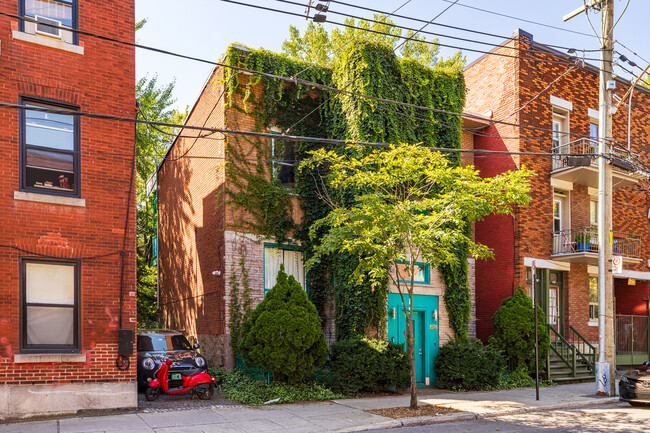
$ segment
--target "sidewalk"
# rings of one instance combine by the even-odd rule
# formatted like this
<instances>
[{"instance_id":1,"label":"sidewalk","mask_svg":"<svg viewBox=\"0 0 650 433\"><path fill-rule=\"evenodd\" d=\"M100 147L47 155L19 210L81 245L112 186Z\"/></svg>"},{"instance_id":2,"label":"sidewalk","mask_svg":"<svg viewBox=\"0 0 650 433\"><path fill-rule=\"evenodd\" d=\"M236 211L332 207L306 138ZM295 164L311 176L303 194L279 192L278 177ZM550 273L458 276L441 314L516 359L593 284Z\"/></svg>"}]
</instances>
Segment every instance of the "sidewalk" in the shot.
<instances>
[{"instance_id":1,"label":"sidewalk","mask_svg":"<svg viewBox=\"0 0 650 433\"><path fill-rule=\"evenodd\" d=\"M393 419L367 413L363 410L408 406L410 397L406 395L392 397L363 398L309 403L277 405L258 407L225 407L215 406L198 409L147 413L139 412L114 415L69 417L39 421L26 421L0 424L0 432L59 432L63 433L82 432L115 432L119 431L171 433L190 432L277 432L288 433L347 432L469 420L517 413L576 408L618 402L618 397L596 397L594 383L559 385L540 389L540 401L535 401L535 389L521 389L500 391L465 393L451 393L439 390L423 390L418 400L420 404L433 404L461 410L466 412L447 415Z\"/></svg>"}]
</instances>

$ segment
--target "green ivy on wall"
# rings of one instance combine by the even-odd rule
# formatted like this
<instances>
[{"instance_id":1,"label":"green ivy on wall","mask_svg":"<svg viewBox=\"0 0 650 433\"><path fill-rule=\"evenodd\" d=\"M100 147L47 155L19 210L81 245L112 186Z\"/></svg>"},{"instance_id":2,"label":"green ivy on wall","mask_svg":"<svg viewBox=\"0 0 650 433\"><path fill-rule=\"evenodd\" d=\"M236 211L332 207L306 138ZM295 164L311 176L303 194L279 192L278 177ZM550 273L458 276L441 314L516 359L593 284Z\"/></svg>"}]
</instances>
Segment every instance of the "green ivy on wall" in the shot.
<instances>
[{"instance_id":1,"label":"green ivy on wall","mask_svg":"<svg viewBox=\"0 0 650 433\"><path fill-rule=\"evenodd\" d=\"M225 70L228 106L251 116L255 121L255 131L266 131L273 127L294 135L389 143L420 142L428 146L459 148L461 143L460 116L386 104L351 95L306 88L300 84L292 85L280 80L257 76L233 77L236 72ZM458 62L439 62L433 69L410 59L399 59L390 48L379 43L362 42L348 46L330 69L262 50L245 50L238 46L230 46L225 60L227 64L283 76L298 76L303 79L354 92L457 113L462 113L465 91L462 67ZM295 187L287 188L272 176L270 139L238 139L237 144L228 143L226 172L230 187L226 191L230 203L249 212L253 218L245 228L264 237L285 243L288 230L296 228L294 236L303 244L308 259L314 245L307 235L312 224L326 215L330 210L319 192L321 173L305 170L295 173ZM387 281L378 289L357 286L348 279L359 258L342 254L315 265L308 273L309 296L323 318L327 298L334 297L337 339L366 335L369 329L379 330L380 336L385 328L386 314ZM469 290L467 282L467 247L458 247L459 266L439 268L449 288L445 297L452 327L460 338L467 338ZM298 227L292 227L290 198L292 193L298 196L304 218ZM295 144L295 160L308 158L308 152L324 146L317 143L301 142ZM355 201L354 193L338 199L351 204ZM450 154L450 159L459 163L458 155ZM354 151L361 153L368 150L360 147ZM261 92L254 91L257 85L263 87Z\"/></svg>"}]
</instances>

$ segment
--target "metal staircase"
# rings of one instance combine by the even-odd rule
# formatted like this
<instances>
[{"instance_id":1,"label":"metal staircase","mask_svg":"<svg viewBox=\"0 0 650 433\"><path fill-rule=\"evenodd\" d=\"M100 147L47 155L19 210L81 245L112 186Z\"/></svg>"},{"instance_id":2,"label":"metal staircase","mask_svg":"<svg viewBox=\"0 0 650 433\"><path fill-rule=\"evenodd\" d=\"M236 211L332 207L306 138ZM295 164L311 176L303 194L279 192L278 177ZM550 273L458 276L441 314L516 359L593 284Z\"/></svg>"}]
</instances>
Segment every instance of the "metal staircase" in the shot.
<instances>
[{"instance_id":1,"label":"metal staircase","mask_svg":"<svg viewBox=\"0 0 650 433\"><path fill-rule=\"evenodd\" d=\"M596 350L583 336L572 327L569 327L569 332L565 337L559 334L550 324L548 327L550 335L550 348L547 363L547 378L557 382L572 382L591 381L595 380L595 372Z\"/></svg>"}]
</instances>

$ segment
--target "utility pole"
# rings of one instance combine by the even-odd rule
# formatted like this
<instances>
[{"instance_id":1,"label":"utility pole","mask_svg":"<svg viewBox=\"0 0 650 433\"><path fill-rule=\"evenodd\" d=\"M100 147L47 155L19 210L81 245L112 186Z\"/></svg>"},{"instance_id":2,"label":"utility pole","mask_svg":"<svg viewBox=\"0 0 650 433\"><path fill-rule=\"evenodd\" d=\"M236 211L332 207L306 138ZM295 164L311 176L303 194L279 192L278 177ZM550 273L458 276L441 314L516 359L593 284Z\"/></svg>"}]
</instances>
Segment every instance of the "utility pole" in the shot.
<instances>
[{"instance_id":1,"label":"utility pole","mask_svg":"<svg viewBox=\"0 0 650 433\"><path fill-rule=\"evenodd\" d=\"M590 8L600 7L602 13L601 53L599 88L599 153L598 214L598 235L599 253L598 257L599 273L598 285L599 301L599 356L596 368L596 375L597 395L616 395L615 372L615 348L613 298L612 249L610 234L612 230L612 167L605 157L610 154L612 133L612 95L616 84L612 79L613 26L613 0L593 0L564 17L565 21L585 12Z\"/></svg>"}]
</instances>

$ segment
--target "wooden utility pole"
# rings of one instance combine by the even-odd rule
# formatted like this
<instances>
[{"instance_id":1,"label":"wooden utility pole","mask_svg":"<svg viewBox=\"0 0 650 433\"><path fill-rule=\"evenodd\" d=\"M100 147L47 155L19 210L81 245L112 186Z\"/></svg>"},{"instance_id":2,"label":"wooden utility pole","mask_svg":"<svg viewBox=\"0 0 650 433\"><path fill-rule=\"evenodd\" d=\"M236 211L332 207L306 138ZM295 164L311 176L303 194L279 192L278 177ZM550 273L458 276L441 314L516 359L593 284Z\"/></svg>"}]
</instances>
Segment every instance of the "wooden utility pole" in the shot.
<instances>
[{"instance_id":1,"label":"wooden utility pole","mask_svg":"<svg viewBox=\"0 0 650 433\"><path fill-rule=\"evenodd\" d=\"M583 12L587 12L589 8L600 7L602 12L601 54L599 88L599 157L598 210L599 278L598 282L599 304L599 356L596 369L597 395L616 395L615 372L615 346L613 296L612 249L610 234L612 230L612 165L607 159L611 152L612 136L612 95L615 88L615 82L612 77L613 31L613 0L593 0L564 17L565 22Z\"/></svg>"}]
</instances>

